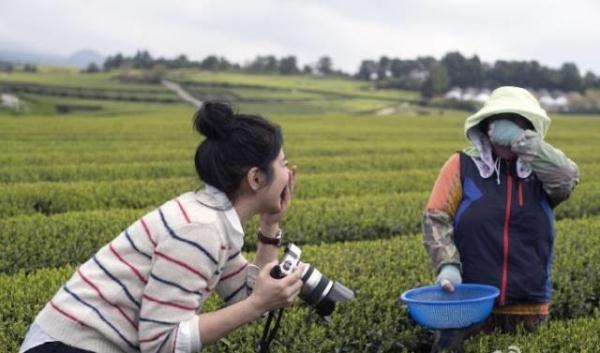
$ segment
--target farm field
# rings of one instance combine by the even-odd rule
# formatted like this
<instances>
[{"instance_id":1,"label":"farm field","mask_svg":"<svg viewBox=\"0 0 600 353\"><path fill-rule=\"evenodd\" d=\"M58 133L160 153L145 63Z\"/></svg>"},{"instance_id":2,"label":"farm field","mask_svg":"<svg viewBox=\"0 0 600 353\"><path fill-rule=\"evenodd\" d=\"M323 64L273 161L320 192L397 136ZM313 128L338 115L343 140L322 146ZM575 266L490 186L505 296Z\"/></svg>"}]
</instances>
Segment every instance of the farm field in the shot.
<instances>
[{"instance_id":1,"label":"farm field","mask_svg":"<svg viewBox=\"0 0 600 353\"><path fill-rule=\"evenodd\" d=\"M423 108L412 103L420 98L414 92L371 89L368 84L350 80L216 73L182 70L168 73L168 78L179 83L199 99L213 98L230 99L240 112L261 114L282 126L285 140L284 150L291 164L298 166L297 190L284 224L285 240L302 245L305 260L356 291L356 299L338 307L330 325L323 325L309 308L299 302L286 312L278 340L273 345L272 352L429 352L432 334L410 320L405 307L398 302L400 292L435 281L419 234L422 211L437 173L449 155L468 144L462 133L463 120L471 113ZM108 73L82 74L74 71L45 68L36 73L0 74L0 91L11 89L28 104L26 113L17 114L0 107L0 348L1 352L16 352L34 316L85 259L143 214L179 194L201 187L195 176L193 156L200 137L192 131L193 108L159 84L122 83ZM580 165L581 182L571 198L555 210L557 232L553 268L553 301L550 324L531 334L476 336L467 343L467 352L492 352L516 345L524 352L597 352L600 339L600 181L600 116L555 115L547 140L561 149ZM206 349L211 352L253 352L263 326L257 321ZM250 259L255 248L256 219L246 225L246 250ZM221 301L213 296L205 310L217 308Z\"/></svg>"}]
</instances>

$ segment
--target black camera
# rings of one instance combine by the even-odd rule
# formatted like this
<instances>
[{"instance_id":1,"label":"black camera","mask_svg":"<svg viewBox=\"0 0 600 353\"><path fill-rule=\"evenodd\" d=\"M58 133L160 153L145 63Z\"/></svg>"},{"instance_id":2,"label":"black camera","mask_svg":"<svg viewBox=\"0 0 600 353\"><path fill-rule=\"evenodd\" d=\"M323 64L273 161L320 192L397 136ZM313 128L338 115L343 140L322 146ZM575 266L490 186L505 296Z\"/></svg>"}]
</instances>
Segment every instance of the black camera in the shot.
<instances>
[{"instance_id":1,"label":"black camera","mask_svg":"<svg viewBox=\"0 0 600 353\"><path fill-rule=\"evenodd\" d=\"M337 302L345 301L354 298L354 292L338 282L330 280L325 276L316 268L307 263L303 270L301 278L303 285L299 297L309 305L314 308L319 315L328 322ZM291 243L286 246L285 253L280 263L271 270L271 276L278 279L282 278L293 272L298 267L302 249Z\"/></svg>"}]
</instances>

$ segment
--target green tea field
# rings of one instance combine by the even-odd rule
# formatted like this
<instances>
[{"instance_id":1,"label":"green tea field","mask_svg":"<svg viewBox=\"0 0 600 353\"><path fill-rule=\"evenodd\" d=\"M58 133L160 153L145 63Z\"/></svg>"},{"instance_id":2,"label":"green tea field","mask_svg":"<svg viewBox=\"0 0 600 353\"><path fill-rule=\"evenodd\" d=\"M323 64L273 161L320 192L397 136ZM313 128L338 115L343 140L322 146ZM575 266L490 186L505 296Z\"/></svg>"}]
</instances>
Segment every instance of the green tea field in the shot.
<instances>
[{"instance_id":1,"label":"green tea field","mask_svg":"<svg viewBox=\"0 0 600 353\"><path fill-rule=\"evenodd\" d=\"M271 352L429 352L433 334L415 324L397 298L407 289L435 282L420 234L422 211L438 172L449 155L467 145L462 125L469 112L441 110L417 106L418 94L410 91L376 90L364 82L337 79L218 73L183 70L169 73L169 77L199 99L228 99L241 112L261 114L282 127L285 140L284 150L291 164L298 166L297 186L293 201L283 225L285 239L302 246L304 259L317 267L330 278L338 280L356 291L356 299L338 307L331 322L324 326L313 311L299 301L286 312L280 333ZM144 213L182 193L202 186L195 175L193 156L201 137L192 130L193 107L159 84L123 82L112 73L82 74L74 70L43 68L37 73L0 73L0 89L12 91L26 102L26 111L18 114L0 107L0 352L16 353L32 319L79 265ZM555 209L557 231L553 267L553 300L550 323L534 333L479 335L467 342L467 352L506 351L512 344L524 352L597 352L600 334L600 178L600 116L552 115L553 121L547 139L579 164L581 181L570 199ZM206 349L210 352L254 352L263 326L256 321ZM247 257L253 258L257 221L245 225ZM222 303L215 296L203 310L217 309Z\"/></svg>"}]
</instances>

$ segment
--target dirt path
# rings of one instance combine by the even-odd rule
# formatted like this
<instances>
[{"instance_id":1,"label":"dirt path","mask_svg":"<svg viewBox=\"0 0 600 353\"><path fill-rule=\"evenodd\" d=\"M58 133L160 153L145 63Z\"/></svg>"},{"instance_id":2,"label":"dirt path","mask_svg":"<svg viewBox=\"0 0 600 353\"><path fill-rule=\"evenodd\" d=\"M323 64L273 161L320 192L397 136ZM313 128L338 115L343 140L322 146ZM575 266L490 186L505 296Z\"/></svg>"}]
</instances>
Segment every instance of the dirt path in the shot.
<instances>
[{"instance_id":1,"label":"dirt path","mask_svg":"<svg viewBox=\"0 0 600 353\"><path fill-rule=\"evenodd\" d=\"M197 107L199 107L202 105L202 101L199 100L195 98L178 84L174 82L163 79L161 82L165 87L171 90L177 94L177 96L181 98L182 100L190 103Z\"/></svg>"}]
</instances>

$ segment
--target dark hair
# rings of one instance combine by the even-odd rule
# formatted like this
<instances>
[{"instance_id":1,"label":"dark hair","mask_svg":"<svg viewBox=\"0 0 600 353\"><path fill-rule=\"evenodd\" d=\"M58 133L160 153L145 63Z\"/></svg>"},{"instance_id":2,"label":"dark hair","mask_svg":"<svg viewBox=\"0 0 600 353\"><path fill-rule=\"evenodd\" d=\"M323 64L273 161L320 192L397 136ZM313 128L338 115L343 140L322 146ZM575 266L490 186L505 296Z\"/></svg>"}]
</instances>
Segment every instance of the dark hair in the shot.
<instances>
[{"instance_id":1,"label":"dark hair","mask_svg":"<svg viewBox=\"0 0 600 353\"><path fill-rule=\"evenodd\" d=\"M205 102L195 114L193 124L195 130L206 137L199 145L195 154L195 167L200 180L217 188L228 195L230 199L234 198L242 180L250 168L257 167L267 174L267 181L271 181L273 174L272 163L279 154L283 143L283 139L280 127L271 123L259 115L238 114L234 113L230 105L219 102Z\"/></svg>"}]
</instances>

